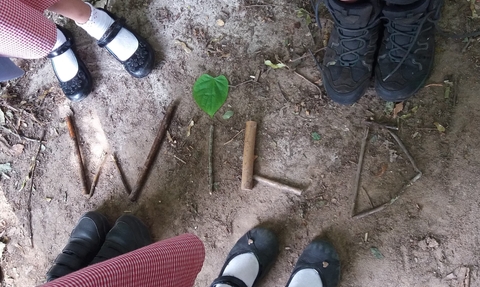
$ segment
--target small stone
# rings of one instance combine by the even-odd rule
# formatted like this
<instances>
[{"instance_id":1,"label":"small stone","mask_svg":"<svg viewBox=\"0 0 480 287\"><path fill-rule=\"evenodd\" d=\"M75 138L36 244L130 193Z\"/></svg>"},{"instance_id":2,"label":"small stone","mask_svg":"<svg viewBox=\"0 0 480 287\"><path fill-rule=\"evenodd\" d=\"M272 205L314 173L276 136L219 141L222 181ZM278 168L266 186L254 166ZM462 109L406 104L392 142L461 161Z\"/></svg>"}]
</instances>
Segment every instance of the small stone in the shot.
<instances>
[{"instance_id":1,"label":"small stone","mask_svg":"<svg viewBox=\"0 0 480 287\"><path fill-rule=\"evenodd\" d=\"M250 245L254 243L255 242L251 239L248 239L248 245Z\"/></svg>"},{"instance_id":2,"label":"small stone","mask_svg":"<svg viewBox=\"0 0 480 287\"><path fill-rule=\"evenodd\" d=\"M325 261L321 264L323 264L323 268L327 268L329 265L329 263Z\"/></svg>"},{"instance_id":3,"label":"small stone","mask_svg":"<svg viewBox=\"0 0 480 287\"><path fill-rule=\"evenodd\" d=\"M225 23L223 20L219 19L217 21L216 19L216 24L221 27L222 27L226 24Z\"/></svg>"},{"instance_id":4,"label":"small stone","mask_svg":"<svg viewBox=\"0 0 480 287\"><path fill-rule=\"evenodd\" d=\"M49 202L53 201L52 200L52 198L50 197L46 197L46 201Z\"/></svg>"}]
</instances>

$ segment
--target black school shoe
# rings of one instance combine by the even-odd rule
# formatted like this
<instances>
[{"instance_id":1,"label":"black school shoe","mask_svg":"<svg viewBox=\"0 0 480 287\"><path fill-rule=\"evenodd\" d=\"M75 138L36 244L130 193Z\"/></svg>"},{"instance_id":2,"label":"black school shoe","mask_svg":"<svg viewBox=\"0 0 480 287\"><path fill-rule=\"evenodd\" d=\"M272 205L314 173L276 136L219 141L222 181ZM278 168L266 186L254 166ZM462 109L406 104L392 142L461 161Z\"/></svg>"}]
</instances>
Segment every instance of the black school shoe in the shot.
<instances>
[{"instance_id":1,"label":"black school shoe","mask_svg":"<svg viewBox=\"0 0 480 287\"><path fill-rule=\"evenodd\" d=\"M47 273L47 281L51 281L55 279L76 271L87 266L96 255L104 242L106 235L110 228L108 221L101 213L91 211L83 215L72 232L67 244L60 255L55 259L54 264Z\"/></svg>"},{"instance_id":2,"label":"black school shoe","mask_svg":"<svg viewBox=\"0 0 480 287\"><path fill-rule=\"evenodd\" d=\"M324 86L329 97L335 102L346 105L351 105L360 99L364 94L369 85L373 72L374 60L378 42L380 27L380 18L381 8L379 0L364 1L357 3L347 3L336 0L326 0L325 4L331 14L334 21L334 26L328 44L323 61L323 65L321 69ZM318 9L320 0L317 0L316 4L314 8L316 13L317 23L319 23Z\"/></svg>"},{"instance_id":3,"label":"black school shoe","mask_svg":"<svg viewBox=\"0 0 480 287\"><path fill-rule=\"evenodd\" d=\"M222 276L223 273L229 262L235 257L242 254L253 253L259 262L259 272L253 284L254 287L267 272L270 269L279 253L279 246L277 238L274 233L267 229L258 227L249 231L237 241L237 242L229 253L218 278L213 281L210 287L214 287L218 284L226 284L233 287L247 287L243 281L233 276Z\"/></svg>"},{"instance_id":4,"label":"black school shoe","mask_svg":"<svg viewBox=\"0 0 480 287\"><path fill-rule=\"evenodd\" d=\"M127 253L146 246L152 243L148 228L140 219L132 215L122 215L116 222L113 228L108 233L103 244L94 259L90 263L90 265L104 261Z\"/></svg>"},{"instance_id":5,"label":"black school shoe","mask_svg":"<svg viewBox=\"0 0 480 287\"><path fill-rule=\"evenodd\" d=\"M295 274L299 271L305 269L315 269L319 274L324 287L336 287L340 279L340 264L339 257L333 245L326 241L317 238L306 247L298 260L290 277L286 286L289 286Z\"/></svg>"},{"instance_id":6,"label":"black school shoe","mask_svg":"<svg viewBox=\"0 0 480 287\"><path fill-rule=\"evenodd\" d=\"M155 60L155 54L153 49L147 41L130 29L128 29L123 18L118 19L115 15L104 9L100 9L109 15L115 22L110 26L102 37L97 43L99 47L103 48L105 47L109 53L115 57L120 63L122 63L126 71L134 77L139 78L145 77L152 71ZM123 27L124 28L131 32L137 39L138 43L138 48L130 58L125 61L119 60L115 54L106 47L117 35Z\"/></svg>"},{"instance_id":7,"label":"black school shoe","mask_svg":"<svg viewBox=\"0 0 480 287\"><path fill-rule=\"evenodd\" d=\"M70 80L66 82L59 81L61 87L66 97L73 102L77 102L82 100L88 96L92 90L92 79L90 73L83 62L78 56L74 49L74 40L72 34L67 30L57 25L57 28L62 31L62 32L68 40L55 50L50 53L47 57L49 58L53 58L64 53L70 49L74 52L78 65L78 71L75 77ZM52 61L53 68L58 80L57 72Z\"/></svg>"},{"instance_id":8,"label":"black school shoe","mask_svg":"<svg viewBox=\"0 0 480 287\"><path fill-rule=\"evenodd\" d=\"M434 35L435 25L440 16L440 10L444 0L420 0L413 4L409 5L387 5L383 10L383 18L385 27L383 39L380 49L377 64L375 70L375 87L378 94L383 100L396 102L403 101L414 95L419 89L423 87L433 67L435 47L435 39Z\"/></svg>"}]
</instances>

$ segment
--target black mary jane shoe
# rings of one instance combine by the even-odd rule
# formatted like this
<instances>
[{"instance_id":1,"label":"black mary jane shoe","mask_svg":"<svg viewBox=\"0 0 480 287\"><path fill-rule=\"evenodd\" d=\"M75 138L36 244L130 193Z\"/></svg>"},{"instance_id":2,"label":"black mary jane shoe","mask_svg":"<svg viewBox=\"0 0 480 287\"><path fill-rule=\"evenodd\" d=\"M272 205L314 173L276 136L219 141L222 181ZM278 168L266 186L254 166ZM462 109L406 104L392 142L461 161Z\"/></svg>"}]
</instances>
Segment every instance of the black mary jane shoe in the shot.
<instances>
[{"instance_id":1,"label":"black mary jane shoe","mask_svg":"<svg viewBox=\"0 0 480 287\"><path fill-rule=\"evenodd\" d=\"M99 213L94 211L90 211L83 215L72 232L67 244L55 260L53 265L47 273L47 280L48 282L76 271L87 266L95 257L104 242L108 232L110 229L110 225L106 217Z\"/></svg>"},{"instance_id":2,"label":"black mary jane shoe","mask_svg":"<svg viewBox=\"0 0 480 287\"><path fill-rule=\"evenodd\" d=\"M66 97L73 102L77 102L82 100L90 94L92 90L92 78L90 73L85 65L74 50L73 48L74 44L74 40L72 34L67 30L57 25L57 28L62 31L62 32L68 40L59 47L46 56L51 59L64 53L70 49L74 52L78 65L78 71L76 75L70 80L66 82L59 81L62 89ZM57 72L53 64L54 71L58 79Z\"/></svg>"},{"instance_id":3,"label":"black mary jane shoe","mask_svg":"<svg viewBox=\"0 0 480 287\"><path fill-rule=\"evenodd\" d=\"M253 253L259 262L259 271L252 286L256 286L260 279L264 277L268 270L270 269L279 253L279 246L277 238L273 232L264 228L258 227L249 231L239 239L230 252L221 270L219 277L212 282L211 287L213 287L219 284L226 284L233 287L247 287L247 285L241 280L233 276L222 276L226 267L232 259L239 255L249 253Z\"/></svg>"},{"instance_id":4,"label":"black mary jane shoe","mask_svg":"<svg viewBox=\"0 0 480 287\"><path fill-rule=\"evenodd\" d=\"M338 254L332 244L324 240L317 238L310 243L304 250L297 262L286 286L289 286L293 278L300 270L307 269L313 269L317 271L324 287L337 287L340 277L340 263Z\"/></svg>"},{"instance_id":5,"label":"black mary jane shoe","mask_svg":"<svg viewBox=\"0 0 480 287\"><path fill-rule=\"evenodd\" d=\"M126 71L134 77L139 78L145 77L152 71L155 60L155 54L153 49L149 43L135 32L127 27L123 18L118 18L107 10L100 9L109 15L115 21L107 30L102 37L97 43L99 47L103 48L105 47L109 53L115 57L120 63L122 63ZM132 33L136 38L138 42L138 48L130 58L124 61L122 61L111 51L106 46L115 38L122 28L124 28Z\"/></svg>"},{"instance_id":6,"label":"black mary jane shoe","mask_svg":"<svg viewBox=\"0 0 480 287\"><path fill-rule=\"evenodd\" d=\"M152 243L152 240L150 236L148 227L138 218L132 215L127 214L120 217L106 236L105 241L95 257L90 263L89 266L127 253L146 246Z\"/></svg>"}]
</instances>

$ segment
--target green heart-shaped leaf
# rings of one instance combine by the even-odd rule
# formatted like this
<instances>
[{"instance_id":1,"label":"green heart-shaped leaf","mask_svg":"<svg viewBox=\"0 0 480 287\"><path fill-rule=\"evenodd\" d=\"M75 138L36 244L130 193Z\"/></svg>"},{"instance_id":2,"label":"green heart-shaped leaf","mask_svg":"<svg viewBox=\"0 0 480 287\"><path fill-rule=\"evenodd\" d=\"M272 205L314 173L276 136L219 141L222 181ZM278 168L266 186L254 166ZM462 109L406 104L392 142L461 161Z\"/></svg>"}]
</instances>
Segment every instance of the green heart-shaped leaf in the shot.
<instances>
[{"instance_id":1,"label":"green heart-shaped leaf","mask_svg":"<svg viewBox=\"0 0 480 287\"><path fill-rule=\"evenodd\" d=\"M207 74L203 74L198 78L193 87L193 96L195 101L199 107L211 117L216 113L225 102L228 96L229 86L227 78L223 75L214 78Z\"/></svg>"}]
</instances>

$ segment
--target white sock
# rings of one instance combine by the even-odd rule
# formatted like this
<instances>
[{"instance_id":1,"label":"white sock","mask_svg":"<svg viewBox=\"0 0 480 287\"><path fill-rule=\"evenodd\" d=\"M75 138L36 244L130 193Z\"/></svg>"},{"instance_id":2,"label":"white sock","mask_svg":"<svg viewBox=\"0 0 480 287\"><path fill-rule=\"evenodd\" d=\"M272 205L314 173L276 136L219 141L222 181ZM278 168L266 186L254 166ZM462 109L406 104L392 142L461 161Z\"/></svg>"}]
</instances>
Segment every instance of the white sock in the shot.
<instances>
[{"instance_id":1,"label":"white sock","mask_svg":"<svg viewBox=\"0 0 480 287\"><path fill-rule=\"evenodd\" d=\"M313 287L323 287L323 283L322 282L319 274L315 269L311 269L310 268L306 269L303 269L297 272L292 279L288 287L306 287L304 286Z\"/></svg>"},{"instance_id":2,"label":"white sock","mask_svg":"<svg viewBox=\"0 0 480 287\"><path fill-rule=\"evenodd\" d=\"M257 259L253 253L246 253L237 256L232 259L228 264L223 272L222 276L232 276L237 278L244 282L248 287L252 287L255 280L259 272L259 264ZM230 287L229 285L225 284L217 284L216 287Z\"/></svg>"},{"instance_id":3,"label":"white sock","mask_svg":"<svg viewBox=\"0 0 480 287\"><path fill-rule=\"evenodd\" d=\"M78 71L78 63L74 53L71 48L62 54L51 59L53 65L56 72L56 74L61 82L66 82L70 80L76 76ZM66 42L66 38L64 34L57 28L57 40L54 46L52 51L56 49Z\"/></svg>"},{"instance_id":4,"label":"white sock","mask_svg":"<svg viewBox=\"0 0 480 287\"><path fill-rule=\"evenodd\" d=\"M134 53L137 49L139 44L137 39L131 32L124 28L122 28L117 35L106 47L113 53L122 61L129 59ZM107 30L114 22L114 21L108 14L101 10L97 9L90 4L86 3L90 6L92 11L89 19L85 24L75 23L80 27L84 29L89 35L98 40L104 35Z\"/></svg>"}]
</instances>

